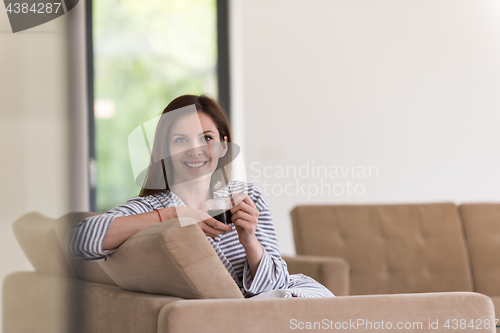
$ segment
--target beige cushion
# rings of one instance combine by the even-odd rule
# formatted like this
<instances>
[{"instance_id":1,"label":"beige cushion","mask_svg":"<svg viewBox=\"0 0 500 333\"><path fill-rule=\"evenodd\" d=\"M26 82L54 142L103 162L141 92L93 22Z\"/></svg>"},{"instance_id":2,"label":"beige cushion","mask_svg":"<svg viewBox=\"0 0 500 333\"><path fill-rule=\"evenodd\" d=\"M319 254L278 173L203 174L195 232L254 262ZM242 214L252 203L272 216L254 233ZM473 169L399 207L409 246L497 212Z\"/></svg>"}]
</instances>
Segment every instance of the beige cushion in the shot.
<instances>
[{"instance_id":1,"label":"beige cushion","mask_svg":"<svg viewBox=\"0 0 500 333\"><path fill-rule=\"evenodd\" d=\"M68 264L63 251L58 241L54 228L54 219L45 216L36 212L32 212L22 216L18 220L13 223L13 231L24 253L37 272L42 274L73 277L78 277L74 267Z\"/></svg>"},{"instance_id":2,"label":"beige cushion","mask_svg":"<svg viewBox=\"0 0 500 333\"><path fill-rule=\"evenodd\" d=\"M475 287L475 291L491 296L500 296L500 204L462 204L460 208L464 223L466 238L470 252L473 274Z\"/></svg>"},{"instance_id":3,"label":"beige cushion","mask_svg":"<svg viewBox=\"0 0 500 333\"><path fill-rule=\"evenodd\" d=\"M91 282L108 284L117 286L116 284L99 265L97 262L75 259L71 258L67 255L65 241L66 243L66 236L68 231L71 226L88 217L96 215L98 213L88 212L71 212L54 221L55 231L59 244L66 254L66 259L71 266L76 270L79 279Z\"/></svg>"},{"instance_id":4,"label":"beige cushion","mask_svg":"<svg viewBox=\"0 0 500 333\"><path fill-rule=\"evenodd\" d=\"M181 227L178 218L147 227L126 240L106 261L100 261L99 264L118 285L125 290L174 296L189 299L216 298L243 298L242 293L224 266L198 224L194 223Z\"/></svg>"},{"instance_id":5,"label":"beige cushion","mask_svg":"<svg viewBox=\"0 0 500 333\"><path fill-rule=\"evenodd\" d=\"M466 248L457 207L451 204L380 205L348 205L298 206L292 212L293 229L297 254L329 256L344 258L350 265L350 295L452 291L473 291Z\"/></svg>"}]
</instances>

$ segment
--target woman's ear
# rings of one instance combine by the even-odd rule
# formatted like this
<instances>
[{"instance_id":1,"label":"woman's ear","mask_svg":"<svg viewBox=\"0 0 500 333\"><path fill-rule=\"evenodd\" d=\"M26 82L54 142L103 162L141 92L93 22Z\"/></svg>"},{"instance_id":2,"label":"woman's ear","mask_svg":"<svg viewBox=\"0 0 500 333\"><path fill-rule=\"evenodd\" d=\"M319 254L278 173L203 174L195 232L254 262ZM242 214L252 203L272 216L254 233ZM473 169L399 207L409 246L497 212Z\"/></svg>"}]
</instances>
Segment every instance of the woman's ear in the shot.
<instances>
[{"instance_id":1,"label":"woman's ear","mask_svg":"<svg viewBox=\"0 0 500 333\"><path fill-rule=\"evenodd\" d=\"M220 158L224 157L228 150L227 135L226 137L225 135L223 143L222 141L221 144L221 148L222 148L220 157L218 158Z\"/></svg>"}]
</instances>

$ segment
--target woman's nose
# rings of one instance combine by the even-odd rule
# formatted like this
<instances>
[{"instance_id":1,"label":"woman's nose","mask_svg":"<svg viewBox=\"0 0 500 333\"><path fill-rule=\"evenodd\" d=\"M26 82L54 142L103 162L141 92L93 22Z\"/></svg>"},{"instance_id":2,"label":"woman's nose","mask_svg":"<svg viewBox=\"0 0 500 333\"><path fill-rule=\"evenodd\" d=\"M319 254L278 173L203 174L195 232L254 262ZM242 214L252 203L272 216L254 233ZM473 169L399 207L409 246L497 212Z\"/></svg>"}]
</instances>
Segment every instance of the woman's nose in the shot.
<instances>
[{"instance_id":1,"label":"woman's nose","mask_svg":"<svg viewBox=\"0 0 500 333\"><path fill-rule=\"evenodd\" d=\"M199 148L192 148L187 151L187 154L191 156L196 157L202 154L202 150Z\"/></svg>"},{"instance_id":2,"label":"woman's nose","mask_svg":"<svg viewBox=\"0 0 500 333\"><path fill-rule=\"evenodd\" d=\"M196 143L194 143L187 152L188 155L195 157L200 155L203 154L204 148L206 148L206 144Z\"/></svg>"}]
</instances>

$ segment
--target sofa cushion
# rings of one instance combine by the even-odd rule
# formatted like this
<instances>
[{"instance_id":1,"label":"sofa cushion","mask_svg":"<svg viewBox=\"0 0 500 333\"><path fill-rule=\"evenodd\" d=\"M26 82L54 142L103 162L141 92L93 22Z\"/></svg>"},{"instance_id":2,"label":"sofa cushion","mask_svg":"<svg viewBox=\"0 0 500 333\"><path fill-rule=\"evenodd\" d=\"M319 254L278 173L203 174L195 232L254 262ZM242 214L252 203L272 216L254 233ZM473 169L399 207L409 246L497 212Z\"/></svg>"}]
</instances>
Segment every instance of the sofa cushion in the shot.
<instances>
[{"instance_id":1,"label":"sofa cushion","mask_svg":"<svg viewBox=\"0 0 500 333\"><path fill-rule=\"evenodd\" d=\"M86 218L98 214L91 212L71 212L54 221L55 233L56 233L59 244L64 251L66 260L76 271L79 279L90 282L100 283L112 285L117 285L106 273L97 262L82 260L71 258L67 255L66 246L66 236L68 231L71 226Z\"/></svg>"},{"instance_id":2,"label":"sofa cushion","mask_svg":"<svg viewBox=\"0 0 500 333\"><path fill-rule=\"evenodd\" d=\"M68 262L61 247L58 242L56 233L54 229L55 223L55 219L47 217L37 212L32 212L22 216L18 220L13 223L13 231L24 253L35 269L39 273L49 275L53 275L71 277L77 277L77 273L74 268Z\"/></svg>"},{"instance_id":3,"label":"sofa cushion","mask_svg":"<svg viewBox=\"0 0 500 333\"><path fill-rule=\"evenodd\" d=\"M107 260L97 262L119 286L126 290L174 296L188 299L243 298L242 293L233 279L222 263L200 227L194 220L184 223L182 228L179 219L173 219L147 227L129 238L112 253Z\"/></svg>"},{"instance_id":4,"label":"sofa cushion","mask_svg":"<svg viewBox=\"0 0 500 333\"><path fill-rule=\"evenodd\" d=\"M421 292L454 291L473 291L467 253L463 236L463 230L457 207L449 202L444 204L384 205L343 205L299 206L292 211L293 228L297 254L342 257L350 264L350 291L351 295Z\"/></svg>"},{"instance_id":5,"label":"sofa cushion","mask_svg":"<svg viewBox=\"0 0 500 333\"><path fill-rule=\"evenodd\" d=\"M468 244L471 259L472 269L475 287L475 291L491 296L500 296L500 215L500 204L463 204L460 207L465 229L466 240Z\"/></svg>"}]
</instances>

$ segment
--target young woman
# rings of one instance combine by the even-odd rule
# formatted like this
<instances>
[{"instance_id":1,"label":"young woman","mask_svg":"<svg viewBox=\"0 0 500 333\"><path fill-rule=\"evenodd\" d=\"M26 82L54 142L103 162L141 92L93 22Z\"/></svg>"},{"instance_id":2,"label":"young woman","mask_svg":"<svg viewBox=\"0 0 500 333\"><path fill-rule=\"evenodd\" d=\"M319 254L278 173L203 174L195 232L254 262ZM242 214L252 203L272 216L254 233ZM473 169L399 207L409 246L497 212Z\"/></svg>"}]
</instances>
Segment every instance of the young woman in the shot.
<instances>
[{"instance_id":1,"label":"young woman","mask_svg":"<svg viewBox=\"0 0 500 333\"><path fill-rule=\"evenodd\" d=\"M260 189L252 183L239 181L224 182L220 171L232 161L230 125L224 111L217 102L207 96L184 95L173 100L164 110L156 131L151 164L139 196L129 199L126 203L103 214L84 219L71 229L67 238L67 250L72 257L87 260L105 260L127 239L144 228L157 223L178 217L189 216L195 219L245 297L334 297L329 290L313 279L302 274L290 275L285 262L280 255L278 242L268 204ZM234 227L221 223L208 215L204 203L205 199L233 196L236 204L231 210Z\"/></svg>"}]
</instances>

